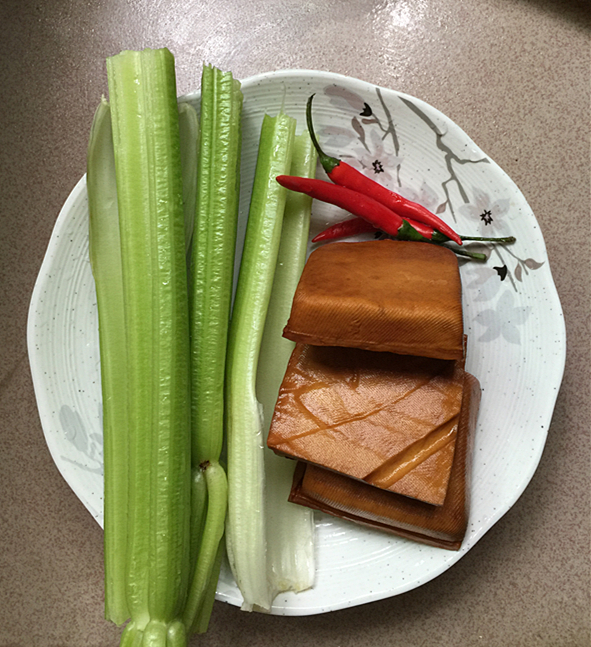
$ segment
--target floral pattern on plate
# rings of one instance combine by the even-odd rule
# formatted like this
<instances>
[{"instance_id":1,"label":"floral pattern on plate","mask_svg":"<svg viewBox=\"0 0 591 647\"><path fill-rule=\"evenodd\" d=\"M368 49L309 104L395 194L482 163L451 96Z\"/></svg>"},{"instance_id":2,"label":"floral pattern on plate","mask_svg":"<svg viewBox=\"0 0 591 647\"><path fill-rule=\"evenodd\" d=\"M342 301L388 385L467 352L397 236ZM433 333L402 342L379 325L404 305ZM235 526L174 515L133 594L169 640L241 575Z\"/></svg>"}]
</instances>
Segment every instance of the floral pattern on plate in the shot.
<instances>
[{"instance_id":1,"label":"floral pattern on plate","mask_svg":"<svg viewBox=\"0 0 591 647\"><path fill-rule=\"evenodd\" d=\"M382 88L375 88L375 100L358 94L343 86L332 84L323 89L330 104L350 115L350 129L329 125L319 131L326 149L378 182L408 199L419 203L442 218L447 217L462 235L496 237L510 236L512 231L510 216L511 200L503 194L495 195L477 185L468 188L463 178L463 167L467 165L490 165L490 160L485 155L477 155L462 142L462 147L458 149L446 141L447 127L434 119L411 98L401 96L392 105L384 99ZM487 332L479 337L480 342L493 341L500 336L511 343L521 344L521 327L526 319L508 305L513 302L502 283L517 293L523 280L532 272L543 266L544 262L517 256L510 246L502 246L483 243L465 243L468 248L485 254L490 261L485 267L475 268L476 278L466 283L466 288L477 291L473 298L476 303L497 298L495 309L483 310L475 316L475 321L487 327ZM399 111L408 110L422 122L427 134L434 138L434 153L429 160L439 167L440 184L436 187L431 177L425 177L417 183L418 169L411 168L408 172L404 149L413 146L415 140L407 142L396 126ZM436 171L430 166L428 175L436 175ZM346 152L338 153L341 148L346 148Z\"/></svg>"}]
</instances>

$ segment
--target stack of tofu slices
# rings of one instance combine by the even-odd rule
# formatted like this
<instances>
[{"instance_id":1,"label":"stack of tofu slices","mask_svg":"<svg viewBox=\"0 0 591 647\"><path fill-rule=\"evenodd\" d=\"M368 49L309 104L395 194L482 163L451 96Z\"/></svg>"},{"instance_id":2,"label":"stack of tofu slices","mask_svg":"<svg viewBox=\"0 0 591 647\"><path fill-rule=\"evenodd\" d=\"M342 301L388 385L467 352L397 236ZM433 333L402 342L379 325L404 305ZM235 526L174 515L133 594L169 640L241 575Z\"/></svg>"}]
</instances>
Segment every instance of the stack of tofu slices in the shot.
<instances>
[{"instance_id":1,"label":"stack of tofu slices","mask_svg":"<svg viewBox=\"0 0 591 647\"><path fill-rule=\"evenodd\" d=\"M471 449L480 399L480 386L477 379L464 370L466 355L459 268L455 254L443 246L407 241L376 240L365 242L327 244L311 253L298 286L284 336L296 343L279 394L268 437L268 446L279 454L298 460L289 500L336 516L441 548L459 550L466 532L469 506Z\"/></svg>"}]
</instances>

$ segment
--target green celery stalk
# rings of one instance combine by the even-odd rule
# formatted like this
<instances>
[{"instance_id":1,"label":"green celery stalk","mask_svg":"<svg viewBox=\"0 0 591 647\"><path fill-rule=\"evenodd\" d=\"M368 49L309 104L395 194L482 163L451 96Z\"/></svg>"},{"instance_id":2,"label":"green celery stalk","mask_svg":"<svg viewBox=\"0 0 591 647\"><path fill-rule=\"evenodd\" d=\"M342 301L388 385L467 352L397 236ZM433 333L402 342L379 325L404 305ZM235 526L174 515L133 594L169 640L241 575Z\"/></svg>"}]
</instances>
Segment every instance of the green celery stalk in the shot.
<instances>
[{"instance_id":1,"label":"green celery stalk","mask_svg":"<svg viewBox=\"0 0 591 647\"><path fill-rule=\"evenodd\" d=\"M225 364L232 292L239 198L242 94L239 83L228 73L211 66L204 66L202 71L200 115L201 131L198 172L197 201L193 246L191 252L191 335L192 399L192 461L194 468L204 461L218 461L223 444L224 388Z\"/></svg>"},{"instance_id":2,"label":"green celery stalk","mask_svg":"<svg viewBox=\"0 0 591 647\"><path fill-rule=\"evenodd\" d=\"M126 51L107 60L118 200L128 369L127 387L129 462L127 565L127 601L131 619L122 636L122 645L164 646L169 642L183 645L185 632L180 617L188 588L191 471L190 466L190 389L188 300L178 114L173 56L167 49L136 52Z\"/></svg>"},{"instance_id":3,"label":"green celery stalk","mask_svg":"<svg viewBox=\"0 0 591 647\"><path fill-rule=\"evenodd\" d=\"M126 598L127 508L127 467L128 457L127 436L121 430L127 428L127 356L116 179L110 110L107 101L103 98L96 111L92 126L87 155L87 188L89 204L89 255L95 281L98 305L103 402L104 470L104 519L105 617L119 625L129 618ZM189 104L180 104L179 111L184 203L195 209L198 120L195 110ZM193 214L185 208L185 231L192 230ZM203 506L206 505L205 483L203 479ZM201 533L200 529L195 535L197 541Z\"/></svg>"},{"instance_id":4,"label":"green celery stalk","mask_svg":"<svg viewBox=\"0 0 591 647\"><path fill-rule=\"evenodd\" d=\"M191 629L195 633L202 634L207 631L215 600L215 596L222 562L225 551L224 542L220 541L218 545L217 553L211 570L212 574L206 586L206 590L202 597L202 603L198 610Z\"/></svg>"},{"instance_id":5,"label":"green celery stalk","mask_svg":"<svg viewBox=\"0 0 591 647\"><path fill-rule=\"evenodd\" d=\"M185 237L186 251L189 251L192 239L195 216L198 163L198 151L200 136L200 128L198 116L194 108L189 103L179 103L179 124L181 164L183 183L183 200L185 219Z\"/></svg>"},{"instance_id":6,"label":"green celery stalk","mask_svg":"<svg viewBox=\"0 0 591 647\"><path fill-rule=\"evenodd\" d=\"M263 410L265 439L268 433L280 386L295 344L281 335L288 320L294 295L306 260L312 199L304 194L288 192L273 287L263 335L256 380L256 393ZM267 525L267 546L268 578L275 593L288 590L301 591L311 587L314 581L314 516L310 509L290 503L288 499L292 484L295 462L278 456L265 446L265 491L267 516L274 521ZM290 174L302 177L315 177L317 155L309 135L306 131L296 137Z\"/></svg>"},{"instance_id":7,"label":"green celery stalk","mask_svg":"<svg viewBox=\"0 0 591 647\"><path fill-rule=\"evenodd\" d=\"M226 546L233 573L244 599L243 609L250 610L256 607L262 610L270 610L272 595L267 578L266 557L266 539L264 503L264 442L260 406L256 398L255 385L260 346L275 272L286 194L276 181L276 175L289 173L295 132L295 121L283 113L274 118L265 115L262 125L257 163L244 245L230 328L226 386L226 417L227 431L229 492Z\"/></svg>"},{"instance_id":8,"label":"green celery stalk","mask_svg":"<svg viewBox=\"0 0 591 647\"><path fill-rule=\"evenodd\" d=\"M207 514L207 502L208 494L204 472L200 467L192 469L191 508L190 543L190 564L189 573L192 575L195 571Z\"/></svg>"},{"instance_id":9,"label":"green celery stalk","mask_svg":"<svg viewBox=\"0 0 591 647\"><path fill-rule=\"evenodd\" d=\"M230 74L211 66L204 66L202 73L200 114L201 128L195 223L191 253L190 291L191 301L192 447L192 466L195 484L203 471L207 510L201 538L192 545L198 556L192 555L192 581L183 617L187 630L205 631L212 608L220 568L219 545L223 536L227 503L227 488L225 472L218 462L222 448L224 429L224 384L234 265L239 200L242 94L239 83ZM191 525L197 526L200 522L197 511ZM194 509L203 511L198 504Z\"/></svg>"},{"instance_id":10,"label":"green celery stalk","mask_svg":"<svg viewBox=\"0 0 591 647\"><path fill-rule=\"evenodd\" d=\"M125 430L127 426L127 353L117 197L110 111L108 104L103 97L94 116L87 154L87 183L89 218L89 255L96 287L99 321L101 376L103 404L104 498L104 558L105 580L105 617L119 625L129 618L126 596L127 512L127 474L128 450Z\"/></svg>"},{"instance_id":11,"label":"green celery stalk","mask_svg":"<svg viewBox=\"0 0 591 647\"><path fill-rule=\"evenodd\" d=\"M210 583L218 580L220 564L217 557L224 531L225 519L227 507L228 489L226 474L223 468L218 462L205 462L201 465L207 486L207 512L200 544L196 568L183 615L183 621L188 630L193 628L197 618L201 616L200 622L204 622L207 629L207 618L203 618L200 613L203 607L209 605L206 601ZM215 588L212 594L211 598L215 596Z\"/></svg>"}]
</instances>

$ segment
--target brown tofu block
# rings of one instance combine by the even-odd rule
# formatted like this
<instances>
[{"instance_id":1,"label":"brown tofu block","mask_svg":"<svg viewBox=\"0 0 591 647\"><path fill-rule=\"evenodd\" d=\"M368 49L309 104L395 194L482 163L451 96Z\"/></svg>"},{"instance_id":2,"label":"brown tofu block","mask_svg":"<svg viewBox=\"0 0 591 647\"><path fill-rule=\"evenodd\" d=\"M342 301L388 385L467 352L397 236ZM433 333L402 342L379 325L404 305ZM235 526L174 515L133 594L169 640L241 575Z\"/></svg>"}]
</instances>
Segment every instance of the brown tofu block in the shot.
<instances>
[{"instance_id":1,"label":"brown tofu block","mask_svg":"<svg viewBox=\"0 0 591 647\"><path fill-rule=\"evenodd\" d=\"M332 243L317 249L310 255L297 288L289 320L284 330L284 337L294 341L317 345L353 347L400 354L448 359L461 359L463 352L463 328L460 275L456 255L445 247L416 242L383 240L351 243Z\"/></svg>"},{"instance_id":2,"label":"brown tofu block","mask_svg":"<svg viewBox=\"0 0 591 647\"><path fill-rule=\"evenodd\" d=\"M267 440L268 446L277 453L309 462L366 482L370 485L439 505L444 503L453 460L464 382L463 362L368 351L361 349L297 344L290 359L279 393Z\"/></svg>"},{"instance_id":3,"label":"brown tofu block","mask_svg":"<svg viewBox=\"0 0 591 647\"><path fill-rule=\"evenodd\" d=\"M472 447L481 394L478 380L465 372L465 387L451 475L446 497L442 506L435 506L370 486L362 482L307 463L298 463L289 500L333 515L427 544L451 550L459 550L466 533L469 511Z\"/></svg>"}]
</instances>

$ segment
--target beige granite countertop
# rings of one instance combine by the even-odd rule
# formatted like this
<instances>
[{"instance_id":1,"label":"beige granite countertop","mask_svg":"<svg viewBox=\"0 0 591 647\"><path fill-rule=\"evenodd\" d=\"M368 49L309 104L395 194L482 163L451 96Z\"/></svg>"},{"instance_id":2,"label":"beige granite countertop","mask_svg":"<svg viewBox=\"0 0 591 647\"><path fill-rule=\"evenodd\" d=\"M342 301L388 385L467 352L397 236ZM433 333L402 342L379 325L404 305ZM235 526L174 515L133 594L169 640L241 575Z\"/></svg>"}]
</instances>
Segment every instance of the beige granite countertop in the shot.
<instances>
[{"instance_id":1,"label":"beige granite countertop","mask_svg":"<svg viewBox=\"0 0 591 647\"><path fill-rule=\"evenodd\" d=\"M70 0L3 0L0 5L0 469L0 647L105 647L118 644L119 630L103 619L102 531L66 484L54 464L45 443L35 401L26 345L27 312L33 287L60 207L85 169L85 149L93 112L106 86L105 57L123 50L167 45L176 55L179 93L197 89L203 60L233 71L238 78L276 69L303 68L342 73L419 97L448 115L517 183L536 215L547 244L552 271L565 315L567 338L566 370L539 469L517 503L460 562L433 581L400 596L328 614L288 618L245 613L217 601L208 635L192 640L190 645L366 647L381 645L408 647L587 647L591 644L590 625L590 275L590 4L583 0L274 0L244 4L236 0L99 0L93 3Z\"/></svg>"}]
</instances>

